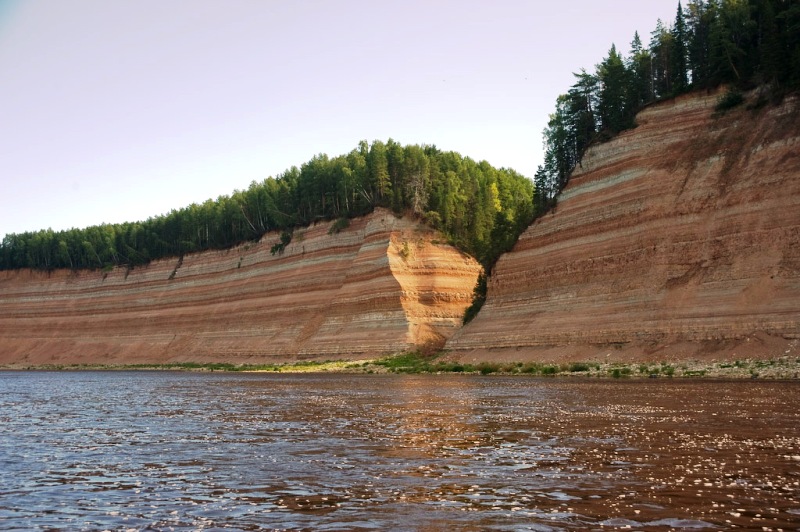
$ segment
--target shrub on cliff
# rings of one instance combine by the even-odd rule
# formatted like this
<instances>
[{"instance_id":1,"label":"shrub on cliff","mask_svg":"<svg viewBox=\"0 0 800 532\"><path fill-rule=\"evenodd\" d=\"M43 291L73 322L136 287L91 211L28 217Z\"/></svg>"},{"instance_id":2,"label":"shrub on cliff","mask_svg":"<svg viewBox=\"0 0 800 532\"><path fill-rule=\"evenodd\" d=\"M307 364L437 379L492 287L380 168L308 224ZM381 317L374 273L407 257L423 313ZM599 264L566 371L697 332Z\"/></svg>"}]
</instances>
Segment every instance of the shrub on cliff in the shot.
<instances>
[{"instance_id":1,"label":"shrub on cliff","mask_svg":"<svg viewBox=\"0 0 800 532\"><path fill-rule=\"evenodd\" d=\"M328 231L329 235L337 234L344 229L346 229L350 224L349 218L343 217L337 219L330 227Z\"/></svg>"},{"instance_id":2,"label":"shrub on cliff","mask_svg":"<svg viewBox=\"0 0 800 532\"><path fill-rule=\"evenodd\" d=\"M720 97L715 107L715 111L720 112L726 111L741 105L744 101L744 97L741 91L734 87L725 92L725 94L721 97Z\"/></svg>"},{"instance_id":3,"label":"shrub on cliff","mask_svg":"<svg viewBox=\"0 0 800 532\"><path fill-rule=\"evenodd\" d=\"M476 317L486 300L487 292L487 276L483 271L479 276L473 291L473 297L472 302L465 312L462 322L466 324Z\"/></svg>"}]
</instances>

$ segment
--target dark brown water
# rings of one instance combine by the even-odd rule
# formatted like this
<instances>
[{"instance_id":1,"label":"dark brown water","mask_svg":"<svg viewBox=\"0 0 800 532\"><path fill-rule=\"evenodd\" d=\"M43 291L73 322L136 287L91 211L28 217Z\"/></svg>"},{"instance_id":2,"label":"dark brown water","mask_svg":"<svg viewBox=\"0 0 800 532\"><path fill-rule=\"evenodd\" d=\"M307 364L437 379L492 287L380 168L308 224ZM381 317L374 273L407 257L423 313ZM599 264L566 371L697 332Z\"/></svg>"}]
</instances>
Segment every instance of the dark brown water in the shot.
<instances>
[{"instance_id":1,"label":"dark brown water","mask_svg":"<svg viewBox=\"0 0 800 532\"><path fill-rule=\"evenodd\" d=\"M277 529L349 530L360 529L452 530L695 529L731 528L787 530L800 528L800 384L767 382L604 381L452 376L260 375L164 373L46 373L0 372L0 529L126 530Z\"/></svg>"}]
</instances>

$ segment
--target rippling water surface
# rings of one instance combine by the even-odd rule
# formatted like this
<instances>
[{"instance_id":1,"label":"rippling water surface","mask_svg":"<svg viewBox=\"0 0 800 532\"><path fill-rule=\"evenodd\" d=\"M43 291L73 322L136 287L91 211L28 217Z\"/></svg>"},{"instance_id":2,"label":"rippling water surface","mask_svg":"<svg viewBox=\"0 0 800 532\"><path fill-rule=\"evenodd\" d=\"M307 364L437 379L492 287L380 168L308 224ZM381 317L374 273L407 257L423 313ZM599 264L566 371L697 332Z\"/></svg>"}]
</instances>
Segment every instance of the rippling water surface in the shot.
<instances>
[{"instance_id":1,"label":"rippling water surface","mask_svg":"<svg viewBox=\"0 0 800 532\"><path fill-rule=\"evenodd\" d=\"M227 374L148 372L0 372L0 529L133 530L269 529L554 530L621 528L715 528L796 529L800 524L800 387L795 383L549 380L513 377Z\"/></svg>"}]
</instances>

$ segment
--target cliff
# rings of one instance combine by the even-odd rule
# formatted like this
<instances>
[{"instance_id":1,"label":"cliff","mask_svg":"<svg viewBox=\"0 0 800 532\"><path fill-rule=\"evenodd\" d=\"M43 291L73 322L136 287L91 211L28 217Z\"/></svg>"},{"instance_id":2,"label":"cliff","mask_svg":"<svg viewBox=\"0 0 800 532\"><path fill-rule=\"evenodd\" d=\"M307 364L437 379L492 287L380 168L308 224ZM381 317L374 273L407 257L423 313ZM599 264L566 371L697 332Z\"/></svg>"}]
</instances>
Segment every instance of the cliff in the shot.
<instances>
[{"instance_id":1,"label":"cliff","mask_svg":"<svg viewBox=\"0 0 800 532\"><path fill-rule=\"evenodd\" d=\"M152 263L148 266L102 272L58 270L50 273L22 270L0 272L0 365L81 364L130 364L192 361L197 362L268 363L304 359L360 358L419 348L438 348L461 324L461 318L470 301L480 265L451 246L439 242L437 233L411 220L397 218L386 210L376 210L374 214L352 221L350 227L329 236L330 222L295 231L293 240L279 256L269 252L279 235L269 233L259 242L224 251L210 251Z\"/></svg>"},{"instance_id":2,"label":"cliff","mask_svg":"<svg viewBox=\"0 0 800 532\"><path fill-rule=\"evenodd\" d=\"M512 251L500 259L489 281L487 302L476 319L452 337L447 345L453 357L468 360L623 360L727 359L797 355L800 335L800 102L796 96L779 105L749 111L743 106L718 117L713 110L719 94L691 94L646 108L637 117L638 127L589 150L558 200L557 208L527 228Z\"/></svg>"}]
</instances>

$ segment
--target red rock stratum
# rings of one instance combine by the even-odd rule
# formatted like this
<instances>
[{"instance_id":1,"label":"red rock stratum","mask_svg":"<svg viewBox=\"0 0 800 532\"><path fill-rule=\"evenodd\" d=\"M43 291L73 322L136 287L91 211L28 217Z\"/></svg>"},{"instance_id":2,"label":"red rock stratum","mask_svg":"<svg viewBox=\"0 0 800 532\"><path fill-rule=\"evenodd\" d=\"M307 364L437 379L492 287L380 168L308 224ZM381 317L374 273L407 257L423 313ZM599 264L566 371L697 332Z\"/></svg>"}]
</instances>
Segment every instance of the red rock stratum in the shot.
<instances>
[{"instance_id":1,"label":"red rock stratum","mask_svg":"<svg viewBox=\"0 0 800 532\"><path fill-rule=\"evenodd\" d=\"M271 245L278 241L277 234L267 234L262 241L224 251L210 251L157 262L128 271L122 267L109 272L70 271L38 272L23 270L0 272L0 365L85 364L145 364L175 362L269 363L310 359L355 359L426 347L441 347L460 325L481 267L473 260L438 240L435 232L407 218L399 219L383 209L355 221L339 233L329 235L330 222L295 231L293 240L279 256L270 254Z\"/></svg>"},{"instance_id":2,"label":"red rock stratum","mask_svg":"<svg viewBox=\"0 0 800 532\"><path fill-rule=\"evenodd\" d=\"M713 114L718 95L701 93L650 106L637 115L638 127L589 150L560 197L556 209L527 228L513 250L500 259L489 281L487 302L476 319L447 341L453 357L465 360L621 360L729 359L799 355L800 321L800 99L788 97L783 104L750 111L742 107L717 117Z\"/></svg>"}]
</instances>

